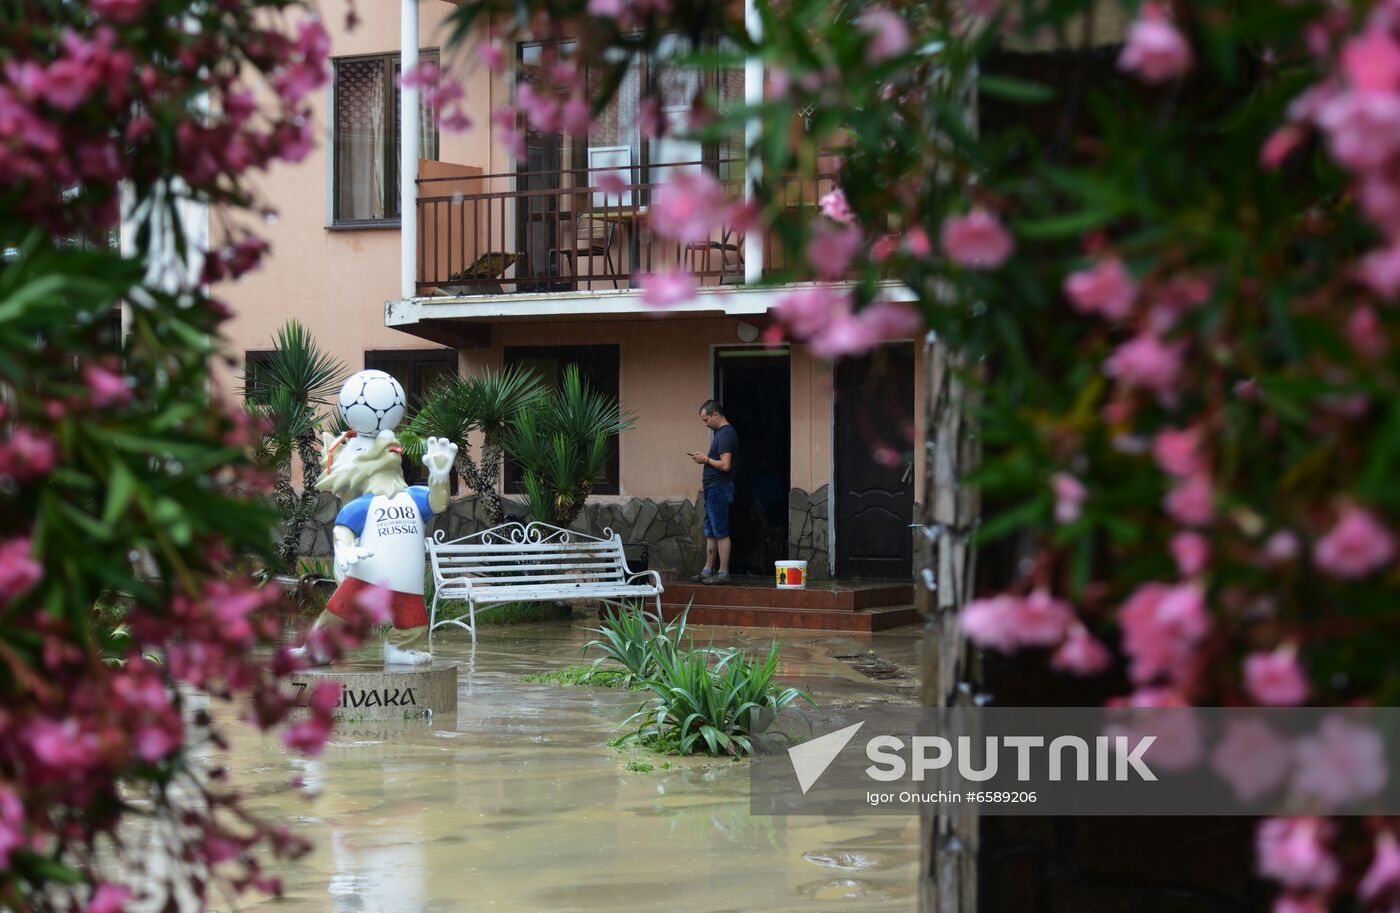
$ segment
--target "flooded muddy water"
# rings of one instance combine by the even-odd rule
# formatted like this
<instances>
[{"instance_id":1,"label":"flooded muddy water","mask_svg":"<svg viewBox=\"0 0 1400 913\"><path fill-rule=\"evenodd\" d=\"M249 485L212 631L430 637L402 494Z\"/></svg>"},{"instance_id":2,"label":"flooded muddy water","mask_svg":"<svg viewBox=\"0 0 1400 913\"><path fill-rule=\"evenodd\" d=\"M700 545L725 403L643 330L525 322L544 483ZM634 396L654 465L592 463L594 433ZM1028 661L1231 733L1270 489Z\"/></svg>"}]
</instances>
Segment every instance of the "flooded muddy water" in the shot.
<instances>
[{"instance_id":1,"label":"flooded muddy water","mask_svg":"<svg viewBox=\"0 0 1400 913\"><path fill-rule=\"evenodd\" d=\"M239 908L294 913L420 913L424 911L683 912L906 911L914 910L918 821L899 817L775 818L749 816L747 763L705 758L662 758L606 745L642 699L636 692L524 682L521 676L583 662L581 648L590 635L579 622L481 628L477 647L452 635L436 639L436 659L459 663L459 709L455 719L424 722L342 722L322 757L302 760L248 727L232 727L232 770L257 812L290 820L295 832L314 841L313 852L283 872L286 896L280 900L249 898ZM917 633L912 629L874 635L784 634L782 680L809 689L820 703L915 700ZM698 643L766 648L772 632L694 628ZM851 656L869 657L871 649L894 674L872 679ZM646 760L657 766L650 773L627 769L629 760ZM280 788L299 773L306 784L300 791Z\"/></svg>"}]
</instances>

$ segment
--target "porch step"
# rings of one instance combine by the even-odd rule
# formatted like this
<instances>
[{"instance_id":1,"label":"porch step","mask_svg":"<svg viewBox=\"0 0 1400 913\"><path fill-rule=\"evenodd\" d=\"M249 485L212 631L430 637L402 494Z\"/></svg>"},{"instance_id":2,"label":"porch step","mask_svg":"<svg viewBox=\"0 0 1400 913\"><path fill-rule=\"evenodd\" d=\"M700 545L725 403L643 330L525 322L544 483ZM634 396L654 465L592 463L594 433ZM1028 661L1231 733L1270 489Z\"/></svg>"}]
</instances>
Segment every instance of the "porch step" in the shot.
<instances>
[{"instance_id":1,"label":"porch step","mask_svg":"<svg viewBox=\"0 0 1400 913\"><path fill-rule=\"evenodd\" d=\"M768 580L757 578L739 578L733 583L722 586L708 586L687 582L666 582L662 598L663 604L683 606L687 604L717 606L851 611L909 604L913 601L913 584L885 583L818 584L804 589L778 589Z\"/></svg>"},{"instance_id":2,"label":"porch step","mask_svg":"<svg viewBox=\"0 0 1400 913\"><path fill-rule=\"evenodd\" d=\"M919 621L919 614L913 605L888 605L856 610L844 609L820 609L750 606L721 606L690 604L687 624L871 633ZM669 621L686 611L686 604L662 603L662 617Z\"/></svg>"}]
</instances>

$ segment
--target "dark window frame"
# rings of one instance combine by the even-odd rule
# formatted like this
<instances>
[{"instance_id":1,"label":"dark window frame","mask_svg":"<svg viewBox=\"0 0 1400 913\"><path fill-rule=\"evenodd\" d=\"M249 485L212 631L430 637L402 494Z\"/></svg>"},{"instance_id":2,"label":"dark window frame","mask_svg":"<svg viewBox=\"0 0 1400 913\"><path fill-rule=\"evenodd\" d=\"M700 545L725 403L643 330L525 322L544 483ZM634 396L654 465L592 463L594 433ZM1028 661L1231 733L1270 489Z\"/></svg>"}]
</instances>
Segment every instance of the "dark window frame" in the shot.
<instances>
[{"instance_id":1,"label":"dark window frame","mask_svg":"<svg viewBox=\"0 0 1400 913\"><path fill-rule=\"evenodd\" d=\"M584 378L592 387L616 398L620 402L621 348L618 344L585 344L581 345L508 346L503 349L503 366L507 367L526 359L555 359L558 363L555 378L544 378L545 382L558 386L561 382L564 368L570 364L579 364ZM620 495L620 436L615 434L610 442L602 479L595 484L593 495ZM507 495L524 493L523 478L518 465L508 459L503 462L502 489ZM590 367L610 372L611 384L606 384L597 379L597 375L588 371Z\"/></svg>"},{"instance_id":2,"label":"dark window frame","mask_svg":"<svg viewBox=\"0 0 1400 913\"><path fill-rule=\"evenodd\" d=\"M244 352L243 379L244 397L247 402L254 403L264 401L257 395L256 388L258 384L256 367L269 364L275 353L271 350L247 350Z\"/></svg>"},{"instance_id":3,"label":"dark window frame","mask_svg":"<svg viewBox=\"0 0 1400 913\"><path fill-rule=\"evenodd\" d=\"M402 204L399 191L400 172L398 131L402 113L402 90L398 87L397 70L401 55L396 52L350 55L333 58L330 102L331 214L330 228L382 228L400 225L402 220ZM337 116L339 75L341 64L382 61L382 77L385 83L385 99L393 99L392 116L384 116L385 182L383 203L385 215L379 218L351 219L341 217L339 183L342 172L341 155L338 141L339 120ZM440 59L439 49L420 49L419 56L420 64L426 62L438 63ZM423 156L420 148L420 158L439 159L441 138L436 122L432 126L434 141L433 157Z\"/></svg>"}]
</instances>

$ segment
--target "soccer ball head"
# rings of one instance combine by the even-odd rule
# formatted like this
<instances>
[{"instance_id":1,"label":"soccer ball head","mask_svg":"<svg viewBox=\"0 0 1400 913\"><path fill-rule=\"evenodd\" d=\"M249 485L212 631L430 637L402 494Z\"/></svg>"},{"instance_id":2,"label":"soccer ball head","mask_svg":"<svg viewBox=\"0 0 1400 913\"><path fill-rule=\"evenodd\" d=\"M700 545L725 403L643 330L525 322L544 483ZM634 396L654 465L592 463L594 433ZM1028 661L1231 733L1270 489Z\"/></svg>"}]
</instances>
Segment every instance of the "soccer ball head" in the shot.
<instances>
[{"instance_id":1,"label":"soccer ball head","mask_svg":"<svg viewBox=\"0 0 1400 913\"><path fill-rule=\"evenodd\" d=\"M378 370L365 370L352 375L342 388L339 398L339 411L346 424L360 435L374 435L383 430L394 430L405 415L406 396L400 383L388 373Z\"/></svg>"}]
</instances>

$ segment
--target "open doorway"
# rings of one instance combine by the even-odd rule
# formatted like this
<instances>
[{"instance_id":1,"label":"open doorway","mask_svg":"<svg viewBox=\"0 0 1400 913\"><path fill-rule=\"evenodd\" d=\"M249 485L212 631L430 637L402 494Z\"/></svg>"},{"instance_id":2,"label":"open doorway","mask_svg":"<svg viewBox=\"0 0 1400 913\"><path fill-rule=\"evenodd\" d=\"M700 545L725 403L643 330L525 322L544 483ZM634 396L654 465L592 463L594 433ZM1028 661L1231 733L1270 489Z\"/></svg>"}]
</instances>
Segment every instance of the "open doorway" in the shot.
<instances>
[{"instance_id":1,"label":"open doorway","mask_svg":"<svg viewBox=\"0 0 1400 913\"><path fill-rule=\"evenodd\" d=\"M735 347L714 349L714 393L739 436L735 464L735 498L731 512L732 555L731 572L742 575L772 575L773 562L787 557L788 531L788 492L790 476L790 369L787 349Z\"/></svg>"}]
</instances>

